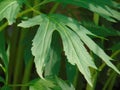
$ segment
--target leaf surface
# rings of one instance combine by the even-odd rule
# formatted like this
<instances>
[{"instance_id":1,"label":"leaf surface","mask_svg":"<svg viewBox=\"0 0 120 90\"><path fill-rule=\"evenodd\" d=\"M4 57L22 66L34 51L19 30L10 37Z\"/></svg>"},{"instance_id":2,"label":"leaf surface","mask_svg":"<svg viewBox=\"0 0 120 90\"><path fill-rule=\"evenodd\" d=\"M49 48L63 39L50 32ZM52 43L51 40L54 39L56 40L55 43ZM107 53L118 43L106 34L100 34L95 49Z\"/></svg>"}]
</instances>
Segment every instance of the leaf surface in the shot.
<instances>
[{"instance_id":1,"label":"leaf surface","mask_svg":"<svg viewBox=\"0 0 120 90\"><path fill-rule=\"evenodd\" d=\"M20 9L20 3L19 5L18 0L4 0L0 2L0 21L4 18L5 18L9 21L8 22L10 26L14 21L15 23L15 19Z\"/></svg>"},{"instance_id":2,"label":"leaf surface","mask_svg":"<svg viewBox=\"0 0 120 90\"><path fill-rule=\"evenodd\" d=\"M58 15L53 16L56 17L62 18L62 21L64 21L64 24L70 27L79 37L88 47L91 51L101 58L106 64L112 68L117 72L120 74L119 70L109 61L112 60L98 45L90 38L89 38L88 34L89 35L97 36L93 34L85 28L83 26L79 25L79 23L71 18L64 17L60 15L56 16ZM57 19L59 20L60 23L61 21L61 19Z\"/></svg>"},{"instance_id":3,"label":"leaf surface","mask_svg":"<svg viewBox=\"0 0 120 90\"><path fill-rule=\"evenodd\" d=\"M49 60L47 58L49 54L51 42L53 32L56 30L59 32L62 39L63 45L64 50L68 60L72 65L77 65L77 66L79 70L84 76L88 83L92 86L92 83L91 78L92 78L89 67L91 67L97 69L97 68L94 63L92 58L84 45L85 43L89 49L97 55L109 66L113 69L120 74L120 73L116 67L110 62L111 58L96 44L95 43L88 35L97 36L95 35L81 25L80 26L79 22L73 19L59 14L55 14L47 16L42 14L36 17L41 17L35 22L31 23L31 21L36 21L33 19L37 18L35 17L26 21L24 21L18 25L20 26L27 27L35 25L36 22L38 23L40 20L40 26L37 33L36 34L34 40L33 38L33 43L32 52L35 57L35 63L37 71L39 75L39 76L43 78L42 74L43 74L44 69L47 64ZM53 60L55 59L54 57ZM30 23L32 24L29 24Z\"/></svg>"},{"instance_id":4,"label":"leaf surface","mask_svg":"<svg viewBox=\"0 0 120 90\"><path fill-rule=\"evenodd\" d=\"M53 78L46 78L45 80L41 79L34 80L30 82L30 85L29 90L75 90L75 89L72 84L70 85L68 84L64 81L57 77Z\"/></svg>"},{"instance_id":5,"label":"leaf surface","mask_svg":"<svg viewBox=\"0 0 120 90\"><path fill-rule=\"evenodd\" d=\"M29 90L52 90L49 88L53 88L55 86L53 82L49 80L45 80L39 79L38 80L34 80L30 82L30 85Z\"/></svg>"},{"instance_id":6,"label":"leaf surface","mask_svg":"<svg viewBox=\"0 0 120 90\"><path fill-rule=\"evenodd\" d=\"M69 85L67 83L60 79L56 77L56 81L59 86L60 86L61 90L75 90L74 86L72 85L73 84Z\"/></svg>"},{"instance_id":7,"label":"leaf surface","mask_svg":"<svg viewBox=\"0 0 120 90\"><path fill-rule=\"evenodd\" d=\"M111 0L98 0L100 1L92 0L52 0L54 1L61 2L67 4L71 4L82 7L94 12L99 14L101 16L107 19L108 20L113 21L111 22L116 22L116 20L114 19L120 20L120 12L119 12L111 7L118 8L118 5L116 6L113 4L116 3Z\"/></svg>"},{"instance_id":8,"label":"leaf surface","mask_svg":"<svg viewBox=\"0 0 120 90\"><path fill-rule=\"evenodd\" d=\"M35 61L34 59L36 67L38 73L41 78L44 76L42 74L47 62L47 59L46 61L50 48L51 41L52 37L52 34L55 29L55 25L51 22L50 22L48 18L46 18L46 16L42 14L42 15L35 17L34 18L29 20L30 21L25 22L24 21L21 25L20 23L19 26L28 27L39 24L40 25L41 25L38 29L38 30L33 40L32 54L35 56ZM39 20L37 22L34 21L37 21L35 20ZM31 21L33 21L35 22L30 23L32 22Z\"/></svg>"}]
</instances>

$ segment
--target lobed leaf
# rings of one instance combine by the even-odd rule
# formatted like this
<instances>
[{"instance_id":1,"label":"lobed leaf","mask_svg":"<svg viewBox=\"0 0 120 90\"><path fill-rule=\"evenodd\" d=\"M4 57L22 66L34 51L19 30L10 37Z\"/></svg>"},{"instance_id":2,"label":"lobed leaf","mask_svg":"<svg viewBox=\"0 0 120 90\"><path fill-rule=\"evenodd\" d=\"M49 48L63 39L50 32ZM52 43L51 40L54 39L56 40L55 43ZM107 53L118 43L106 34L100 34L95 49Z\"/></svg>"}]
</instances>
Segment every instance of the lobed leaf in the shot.
<instances>
[{"instance_id":1,"label":"lobed leaf","mask_svg":"<svg viewBox=\"0 0 120 90\"><path fill-rule=\"evenodd\" d=\"M106 64L112 68L118 73L120 74L119 70L109 61L112 60L98 45L91 39L87 36L90 35L96 36L87 30L87 29L80 25L79 24L78 22L70 18L64 17L64 24L70 27L79 37L88 47L91 51L92 51L103 60ZM59 17L60 18L61 16L63 22L63 16L59 15L57 15L53 17ZM60 19L59 21L61 22Z\"/></svg>"},{"instance_id":2,"label":"lobed leaf","mask_svg":"<svg viewBox=\"0 0 120 90\"><path fill-rule=\"evenodd\" d=\"M50 50L51 41L54 30L56 30L59 32L62 39L63 45L64 50L69 62L73 65L77 65L77 66L79 70L84 76L88 83L92 86L92 83L91 78L92 78L89 67L91 67L97 69L92 59L92 58L85 47L84 44L86 44L88 48L101 58L104 62L118 73L120 74L120 73L116 67L110 62L111 58L96 44L95 43L88 35L96 36L81 25L80 26L79 22L73 19L59 14L55 14L47 16L42 14L33 18L23 22L19 24L19 26L26 27L28 27L39 24L40 26L33 40L32 54L35 56L35 63L37 71L37 72L42 79L43 77L42 75L45 67L48 63L49 62L48 58ZM36 18L40 18L39 19L32 23L31 21L35 21ZM52 58L53 60L56 58Z\"/></svg>"},{"instance_id":3,"label":"lobed leaf","mask_svg":"<svg viewBox=\"0 0 120 90\"><path fill-rule=\"evenodd\" d=\"M95 64L93 62L91 57L88 53L79 37L78 36L78 35L73 32L73 31L68 28L63 24L60 24L60 22L58 27L57 25L57 30L59 31L62 38L64 49L64 50L69 62L74 65L76 64L80 71L85 77L89 84L92 85L91 81L91 77L90 73L89 66L95 68L96 68Z\"/></svg>"},{"instance_id":4,"label":"lobed leaf","mask_svg":"<svg viewBox=\"0 0 120 90\"><path fill-rule=\"evenodd\" d=\"M40 77L43 78L42 74L47 62L46 60L50 49L51 40L52 38L52 34L55 29L55 25L47 19L45 15L42 14L42 15L35 17L34 18L29 20L29 21L24 22L18 25L19 26L28 27L39 24L41 25L38 29L37 33L34 38L33 41L32 53L35 57L35 63L37 71ZM31 23L31 21L34 21L34 22ZM37 22L35 22L36 19ZM38 23L41 22L43 23Z\"/></svg>"}]
</instances>

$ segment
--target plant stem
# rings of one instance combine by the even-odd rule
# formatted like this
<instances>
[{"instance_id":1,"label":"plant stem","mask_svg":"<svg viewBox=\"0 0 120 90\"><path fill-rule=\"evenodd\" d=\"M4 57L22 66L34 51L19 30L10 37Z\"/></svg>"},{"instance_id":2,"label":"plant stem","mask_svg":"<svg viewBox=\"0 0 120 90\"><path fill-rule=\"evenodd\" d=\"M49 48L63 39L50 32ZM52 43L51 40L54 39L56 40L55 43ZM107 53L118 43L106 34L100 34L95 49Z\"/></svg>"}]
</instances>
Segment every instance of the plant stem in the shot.
<instances>
[{"instance_id":1,"label":"plant stem","mask_svg":"<svg viewBox=\"0 0 120 90\"><path fill-rule=\"evenodd\" d=\"M30 61L29 59L29 62L28 62L24 72L23 81L22 82L23 84L28 82L31 74L31 70L33 65L33 57ZM21 87L21 90L27 90L27 87Z\"/></svg>"},{"instance_id":2,"label":"plant stem","mask_svg":"<svg viewBox=\"0 0 120 90\"><path fill-rule=\"evenodd\" d=\"M99 14L95 13L94 12L93 19L94 22L97 26L99 23Z\"/></svg>"},{"instance_id":3,"label":"plant stem","mask_svg":"<svg viewBox=\"0 0 120 90\"><path fill-rule=\"evenodd\" d=\"M105 84L102 90L112 90L116 79L117 78L117 74L114 70ZM116 66L119 68L120 68L120 63ZM107 87L108 87L108 88L107 89Z\"/></svg>"},{"instance_id":4,"label":"plant stem","mask_svg":"<svg viewBox=\"0 0 120 90\"><path fill-rule=\"evenodd\" d=\"M0 68L1 68L5 74L6 71L5 66L4 68L2 64L0 64Z\"/></svg>"},{"instance_id":5,"label":"plant stem","mask_svg":"<svg viewBox=\"0 0 120 90\"><path fill-rule=\"evenodd\" d=\"M112 54L111 57L114 57L120 53L120 50L118 50Z\"/></svg>"},{"instance_id":6,"label":"plant stem","mask_svg":"<svg viewBox=\"0 0 120 90\"><path fill-rule=\"evenodd\" d=\"M8 25L8 22L4 23L1 27L0 25L0 32L5 29Z\"/></svg>"},{"instance_id":7,"label":"plant stem","mask_svg":"<svg viewBox=\"0 0 120 90\"><path fill-rule=\"evenodd\" d=\"M112 80L111 80L109 85L107 86L109 86L108 89L109 90L113 90L113 87L117 77L117 74L114 70L113 72L113 76ZM119 68L120 68L120 63L116 66Z\"/></svg>"},{"instance_id":8,"label":"plant stem","mask_svg":"<svg viewBox=\"0 0 120 90\"><path fill-rule=\"evenodd\" d=\"M24 75L23 75L22 84L27 83L29 80L31 75L31 70L33 65L33 57L28 62L25 68ZM36 16L37 14L41 14L41 12L39 11L40 7L34 7L33 9L32 7L29 6L33 12L34 13L28 14L31 15L33 17L33 16ZM38 3L40 3L41 4L42 2L40 3L40 0L36 0L34 1L33 6L37 6ZM21 90L27 90L28 89L28 87L24 87L24 86L21 87ZM44 1L43 1L44 2Z\"/></svg>"},{"instance_id":9,"label":"plant stem","mask_svg":"<svg viewBox=\"0 0 120 90\"><path fill-rule=\"evenodd\" d=\"M74 87L78 86L77 85L78 78L79 74L79 71L77 67L76 68L76 72L73 83Z\"/></svg>"},{"instance_id":10,"label":"plant stem","mask_svg":"<svg viewBox=\"0 0 120 90\"><path fill-rule=\"evenodd\" d=\"M114 70L113 72L110 76L108 80L106 82L102 90L106 90L108 86L109 89L107 90L112 90L114 84L117 76L117 74ZM120 52L120 50L118 50L112 54L111 57L112 58L113 58L119 54ZM119 68L120 68L120 63L116 66Z\"/></svg>"},{"instance_id":11,"label":"plant stem","mask_svg":"<svg viewBox=\"0 0 120 90\"><path fill-rule=\"evenodd\" d=\"M59 3L58 3L54 4L54 5L50 11L49 14L50 14L54 13L59 5Z\"/></svg>"},{"instance_id":12,"label":"plant stem","mask_svg":"<svg viewBox=\"0 0 120 90\"><path fill-rule=\"evenodd\" d=\"M10 55L9 59L8 72L8 83L10 83L14 80L12 80L13 76L13 73L15 68L14 67L16 62L15 58L16 58L15 52L16 53L18 42L17 42L19 34L19 30L15 30L16 27L17 29L16 25L17 24L11 26L11 30L12 28L13 30L12 35L10 38ZM13 29L13 28L14 28L15 29Z\"/></svg>"},{"instance_id":13,"label":"plant stem","mask_svg":"<svg viewBox=\"0 0 120 90\"><path fill-rule=\"evenodd\" d=\"M19 82L20 80L20 78L22 74L23 60L23 50L24 48L22 44L24 37L26 33L27 32L23 29L22 28L19 41L17 53L16 62L14 73L13 85L14 84L15 84ZM16 90L16 87L13 87L13 90Z\"/></svg>"}]
</instances>

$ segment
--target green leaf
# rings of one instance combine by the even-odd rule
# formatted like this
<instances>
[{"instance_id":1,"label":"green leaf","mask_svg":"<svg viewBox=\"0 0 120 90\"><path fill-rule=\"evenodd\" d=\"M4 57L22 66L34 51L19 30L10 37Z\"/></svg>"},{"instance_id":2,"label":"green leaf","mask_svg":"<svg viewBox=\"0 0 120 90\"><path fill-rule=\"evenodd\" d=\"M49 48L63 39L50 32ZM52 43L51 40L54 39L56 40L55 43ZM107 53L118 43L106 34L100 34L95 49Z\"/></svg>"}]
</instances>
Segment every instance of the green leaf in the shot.
<instances>
[{"instance_id":1,"label":"green leaf","mask_svg":"<svg viewBox=\"0 0 120 90\"><path fill-rule=\"evenodd\" d=\"M5 48L5 41L4 37L3 32L0 32L0 57L2 60L4 64L6 69L7 69L8 65L8 58Z\"/></svg>"},{"instance_id":2,"label":"green leaf","mask_svg":"<svg viewBox=\"0 0 120 90\"><path fill-rule=\"evenodd\" d=\"M112 28L101 26L96 25L89 21L84 21L80 23L82 24L82 25L88 29L93 33L96 35L103 37L114 36L120 36L120 31L116 30Z\"/></svg>"},{"instance_id":3,"label":"green leaf","mask_svg":"<svg viewBox=\"0 0 120 90\"><path fill-rule=\"evenodd\" d=\"M29 90L75 90L75 89L71 83L70 85L66 83L66 82L62 80L57 77L49 77L44 80L42 79L37 79L32 81L28 84L30 84Z\"/></svg>"},{"instance_id":4,"label":"green leaf","mask_svg":"<svg viewBox=\"0 0 120 90\"><path fill-rule=\"evenodd\" d=\"M10 26L14 21L15 23L15 19L20 9L20 3L19 5L18 0L4 0L0 2L0 21L4 18L5 18L9 21L8 22Z\"/></svg>"},{"instance_id":5,"label":"green leaf","mask_svg":"<svg viewBox=\"0 0 120 90\"><path fill-rule=\"evenodd\" d=\"M87 36L90 35L96 36L87 30L87 29L80 25L79 24L78 22L70 18L64 17L60 15L56 15L53 17L60 17L58 18L59 22L63 21L64 23L64 25L66 25L74 31L79 37L88 47L91 51L101 58L106 64L112 68L118 73L120 74L120 73L116 67L109 61L112 60L98 45L91 39ZM75 40L77 40L76 38ZM86 55L85 53L84 55Z\"/></svg>"},{"instance_id":6,"label":"green leaf","mask_svg":"<svg viewBox=\"0 0 120 90\"><path fill-rule=\"evenodd\" d=\"M63 45L64 50L68 60L72 65L77 65L77 66L79 70L84 76L88 83L92 86L92 83L91 78L92 78L89 67L91 67L97 69L94 63L92 58L88 52L84 44L86 44L88 48L101 58L106 64L112 68L117 72L120 74L120 73L116 67L110 62L111 58L96 44L95 43L92 39L88 37L88 34L93 36L97 36L93 34L85 28L79 24L79 22L73 19L62 15L56 14L51 15L47 16L42 14L40 15L28 20L29 21L24 21L17 26L28 27L36 25L40 25L40 26L37 33L36 34L34 40L33 38L33 43L32 52L35 57L35 63L37 71L39 75L39 76L43 78L42 74L44 70L44 69L48 62L47 58L49 54L50 50L50 47L52 36L53 31L56 30L60 33L62 39ZM37 18L38 20L35 19ZM32 22L33 21L35 22Z\"/></svg>"},{"instance_id":7,"label":"green leaf","mask_svg":"<svg viewBox=\"0 0 120 90\"><path fill-rule=\"evenodd\" d=\"M116 22L116 20L114 19L120 20L120 12L119 12L116 10L110 7L118 8L116 7L118 6L115 6L113 1L111 0L98 0L100 1L92 0L52 0L54 1L63 2L61 3L71 4L82 7L94 12L99 14L101 16L107 19L108 20L113 21L111 22Z\"/></svg>"},{"instance_id":8,"label":"green leaf","mask_svg":"<svg viewBox=\"0 0 120 90\"><path fill-rule=\"evenodd\" d=\"M24 21L17 26L23 26L21 27L28 28L36 25L40 25L45 18L46 16L42 14L37 16L36 16L31 19L27 20L29 21Z\"/></svg>"},{"instance_id":9,"label":"green leaf","mask_svg":"<svg viewBox=\"0 0 120 90\"><path fill-rule=\"evenodd\" d=\"M56 81L59 86L61 89L62 90L75 90L74 86L72 85L73 84L69 85L62 80L56 77Z\"/></svg>"},{"instance_id":10,"label":"green leaf","mask_svg":"<svg viewBox=\"0 0 120 90\"><path fill-rule=\"evenodd\" d=\"M61 35L63 42L63 44L66 56L67 56L69 62L74 65L76 64L80 71L84 76L90 85L92 85L91 81L91 77L90 73L89 66L95 68L96 68L95 64L94 64L92 59L91 57L85 48L82 42L76 33L71 30L65 26L65 25L61 23L60 25L59 23L59 25L57 29L58 29Z\"/></svg>"},{"instance_id":11,"label":"green leaf","mask_svg":"<svg viewBox=\"0 0 120 90\"><path fill-rule=\"evenodd\" d=\"M55 86L53 82L49 80L37 79L39 80L34 80L30 82L30 85L29 90L52 90L49 88L53 88Z\"/></svg>"},{"instance_id":12,"label":"green leaf","mask_svg":"<svg viewBox=\"0 0 120 90\"><path fill-rule=\"evenodd\" d=\"M31 19L25 23L24 22L21 24L18 25L20 26L24 25L22 26L24 27L28 26L27 27L39 24L41 25L38 30L37 33L34 38L33 41L32 53L35 57L35 63L37 71L40 77L43 78L42 74L47 62L47 59L46 61L50 48L51 41L52 37L52 34L55 29L55 24L54 24L51 22L50 21L47 17L46 19L46 16L42 14L42 15L36 17L32 19ZM35 22L29 23L32 21L33 21ZM36 23L35 21L36 19L37 21Z\"/></svg>"}]
</instances>

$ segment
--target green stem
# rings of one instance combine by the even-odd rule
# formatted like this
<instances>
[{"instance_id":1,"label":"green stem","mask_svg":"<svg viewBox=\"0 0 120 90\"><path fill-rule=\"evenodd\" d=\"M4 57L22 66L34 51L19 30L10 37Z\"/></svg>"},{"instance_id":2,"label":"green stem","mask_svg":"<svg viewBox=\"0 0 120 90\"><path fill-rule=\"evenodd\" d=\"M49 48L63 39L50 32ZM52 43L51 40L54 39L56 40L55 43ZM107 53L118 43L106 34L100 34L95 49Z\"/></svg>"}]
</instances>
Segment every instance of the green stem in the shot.
<instances>
[{"instance_id":1,"label":"green stem","mask_svg":"<svg viewBox=\"0 0 120 90\"><path fill-rule=\"evenodd\" d=\"M108 90L113 90L113 87L115 83L117 76L117 74L114 70L113 74L114 72L113 76L112 80L111 80L109 85ZM120 68L120 63L116 66L119 68Z\"/></svg>"},{"instance_id":2,"label":"green stem","mask_svg":"<svg viewBox=\"0 0 120 90\"><path fill-rule=\"evenodd\" d=\"M114 57L120 53L120 50L118 50L112 54L111 57Z\"/></svg>"},{"instance_id":3,"label":"green stem","mask_svg":"<svg viewBox=\"0 0 120 90\"><path fill-rule=\"evenodd\" d=\"M5 29L8 25L8 22L4 23L1 27L0 25L0 32Z\"/></svg>"},{"instance_id":4,"label":"green stem","mask_svg":"<svg viewBox=\"0 0 120 90\"><path fill-rule=\"evenodd\" d=\"M73 83L74 87L78 86L77 85L77 83L79 75L79 71L77 67L76 68L76 72Z\"/></svg>"},{"instance_id":5,"label":"green stem","mask_svg":"<svg viewBox=\"0 0 120 90\"><path fill-rule=\"evenodd\" d=\"M93 86L91 87L88 83L86 89L87 90L95 90L96 85L98 76L99 74L99 72L94 70L92 73L92 82ZM93 73L94 71L94 75Z\"/></svg>"},{"instance_id":6,"label":"green stem","mask_svg":"<svg viewBox=\"0 0 120 90\"><path fill-rule=\"evenodd\" d=\"M116 75L117 74L113 72L110 76L106 83L105 84L102 90L107 90L107 88L110 84L111 80L113 82L112 80ZM108 90L110 90L109 88Z\"/></svg>"},{"instance_id":7,"label":"green stem","mask_svg":"<svg viewBox=\"0 0 120 90\"><path fill-rule=\"evenodd\" d=\"M33 57L30 61L29 59L29 62L28 62L24 72L23 81L22 82L23 84L28 82L30 78L32 66L33 66ZM27 87L21 87L21 90L27 90Z\"/></svg>"},{"instance_id":8,"label":"green stem","mask_svg":"<svg viewBox=\"0 0 120 90\"><path fill-rule=\"evenodd\" d=\"M99 14L95 13L94 12L93 19L94 22L97 26L99 23Z\"/></svg>"},{"instance_id":9,"label":"green stem","mask_svg":"<svg viewBox=\"0 0 120 90\"><path fill-rule=\"evenodd\" d=\"M105 84L102 90L108 90L112 90L116 79L117 78L117 74L114 70ZM116 66L119 68L120 68L120 63ZM107 89L107 88L108 88L109 89Z\"/></svg>"},{"instance_id":10,"label":"green stem","mask_svg":"<svg viewBox=\"0 0 120 90\"><path fill-rule=\"evenodd\" d=\"M50 14L54 13L59 5L59 3L58 3L54 4L54 5L50 11L49 14Z\"/></svg>"},{"instance_id":11,"label":"green stem","mask_svg":"<svg viewBox=\"0 0 120 90\"><path fill-rule=\"evenodd\" d=\"M25 69L22 81L23 84L28 82L30 78L32 66L33 66L33 58L31 58L28 62L25 68ZM32 17L38 14L41 14L40 10L39 12L40 7L35 7L33 8L29 6L33 12L33 13L28 14L32 16ZM33 6L36 6L39 2L40 4L40 0L34 0ZM27 87L22 86L21 89L22 90L27 90L29 88Z\"/></svg>"},{"instance_id":12,"label":"green stem","mask_svg":"<svg viewBox=\"0 0 120 90\"><path fill-rule=\"evenodd\" d=\"M108 86L109 89L107 90L112 90L114 84L117 76L117 74L114 70L113 72L110 76L109 78L106 82L102 90L106 90ZM113 58L119 54L120 52L120 50L118 50L112 54L111 57L112 58ZM117 67L120 68L120 64L118 64Z\"/></svg>"},{"instance_id":13,"label":"green stem","mask_svg":"<svg viewBox=\"0 0 120 90\"><path fill-rule=\"evenodd\" d=\"M89 84L86 90L95 90L96 83L98 75L99 75L99 71L102 71L103 69L106 65L104 62L99 68L94 77L95 78L93 83L93 87L89 87ZM118 55L120 51L118 50L112 54L111 57L112 58L113 58ZM106 89L109 84L111 80L111 77L110 80L108 80L103 89L103 90L107 90ZM115 71L114 73L116 73ZM112 74L112 76L113 76L113 75ZM109 90L109 89L108 88L108 90Z\"/></svg>"},{"instance_id":14,"label":"green stem","mask_svg":"<svg viewBox=\"0 0 120 90\"><path fill-rule=\"evenodd\" d=\"M16 62L14 73L13 85L14 84L15 84L19 82L21 81L19 80L23 77L20 76L22 76L22 72L23 68L22 70L23 64L23 52L24 48L22 44L24 37L26 33L27 32L23 29L24 30L21 30L20 38L19 41L17 53ZM13 90L17 90L14 86ZM21 78L20 78L20 77L21 77Z\"/></svg>"},{"instance_id":15,"label":"green stem","mask_svg":"<svg viewBox=\"0 0 120 90\"><path fill-rule=\"evenodd\" d=\"M18 43L16 42L18 42L19 30L14 30L17 28L16 24L14 25L12 25L13 32L12 33L12 37L10 39L10 54L9 59L8 72L8 79L9 77L8 83L10 83L14 80L12 80L13 76L13 73L15 68L14 67L16 62L15 58L16 58L15 52L16 53Z\"/></svg>"},{"instance_id":16,"label":"green stem","mask_svg":"<svg viewBox=\"0 0 120 90\"><path fill-rule=\"evenodd\" d=\"M6 73L6 71L5 66L4 68L2 64L0 64L0 66L4 73Z\"/></svg>"}]
</instances>

